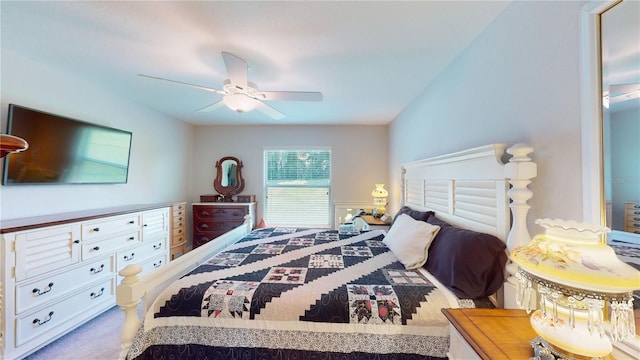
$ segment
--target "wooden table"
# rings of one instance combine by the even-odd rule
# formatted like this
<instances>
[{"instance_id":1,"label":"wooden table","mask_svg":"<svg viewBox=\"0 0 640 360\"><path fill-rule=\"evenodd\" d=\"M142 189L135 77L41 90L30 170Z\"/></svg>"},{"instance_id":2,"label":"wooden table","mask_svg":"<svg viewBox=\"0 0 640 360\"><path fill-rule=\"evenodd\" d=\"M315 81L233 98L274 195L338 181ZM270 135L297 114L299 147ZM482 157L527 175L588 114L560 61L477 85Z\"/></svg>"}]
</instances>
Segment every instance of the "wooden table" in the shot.
<instances>
[{"instance_id":1,"label":"wooden table","mask_svg":"<svg viewBox=\"0 0 640 360\"><path fill-rule=\"evenodd\" d=\"M369 226L371 230L388 230L391 224L392 223L382 221L382 220L371 215L364 215L360 217L369 225Z\"/></svg>"},{"instance_id":2,"label":"wooden table","mask_svg":"<svg viewBox=\"0 0 640 360\"><path fill-rule=\"evenodd\" d=\"M513 359L528 359L535 355L529 342L537 336L530 324L529 315L523 310L493 309L442 309L443 313L451 324L451 345L449 358L454 359L482 359L490 360ZM630 358L621 353L617 353L614 348L614 356L607 356L604 360L616 359L620 360ZM636 328L640 330L640 312L635 311Z\"/></svg>"},{"instance_id":3,"label":"wooden table","mask_svg":"<svg viewBox=\"0 0 640 360\"><path fill-rule=\"evenodd\" d=\"M538 336L530 326L529 317L524 310L490 309L442 309L442 311L451 324L451 350L450 359L485 359L489 360L512 359L527 359L535 355L529 341Z\"/></svg>"}]
</instances>

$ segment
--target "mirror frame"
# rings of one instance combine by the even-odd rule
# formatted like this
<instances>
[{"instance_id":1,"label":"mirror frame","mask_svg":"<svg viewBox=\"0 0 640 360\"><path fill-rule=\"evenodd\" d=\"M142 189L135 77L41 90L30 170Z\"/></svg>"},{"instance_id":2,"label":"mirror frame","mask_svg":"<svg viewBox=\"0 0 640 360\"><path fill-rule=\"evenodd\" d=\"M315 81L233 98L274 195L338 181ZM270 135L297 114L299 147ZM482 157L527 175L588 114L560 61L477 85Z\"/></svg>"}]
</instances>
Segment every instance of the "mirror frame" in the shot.
<instances>
[{"instance_id":1,"label":"mirror frame","mask_svg":"<svg viewBox=\"0 0 640 360\"><path fill-rule=\"evenodd\" d=\"M216 191L223 197L223 201L232 201L232 196L240 193L244 188L245 183L243 178L241 169L243 166L242 161L235 157L230 156L226 156L217 161L215 166L217 171L216 172L216 177L213 184ZM227 160L231 160L236 162L237 166L236 171L236 175L237 180L235 186L222 186L222 178L223 174L222 163Z\"/></svg>"},{"instance_id":2,"label":"mirror frame","mask_svg":"<svg viewBox=\"0 0 640 360\"><path fill-rule=\"evenodd\" d=\"M603 154L602 74L601 65L601 14L622 0L592 0L582 6L581 21L580 56L582 117L581 122L582 134L582 178L583 200L583 222L605 225L604 163Z\"/></svg>"}]
</instances>

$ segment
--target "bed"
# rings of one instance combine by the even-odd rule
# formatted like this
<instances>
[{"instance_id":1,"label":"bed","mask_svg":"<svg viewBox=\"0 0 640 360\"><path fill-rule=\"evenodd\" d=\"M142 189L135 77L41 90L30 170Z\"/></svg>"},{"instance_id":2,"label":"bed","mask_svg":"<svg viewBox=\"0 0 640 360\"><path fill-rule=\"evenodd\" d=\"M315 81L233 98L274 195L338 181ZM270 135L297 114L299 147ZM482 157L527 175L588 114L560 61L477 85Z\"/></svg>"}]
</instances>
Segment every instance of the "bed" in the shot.
<instances>
[{"instance_id":1,"label":"bed","mask_svg":"<svg viewBox=\"0 0 640 360\"><path fill-rule=\"evenodd\" d=\"M533 164L526 155L533 149L519 143L506 151L513 156L507 164L502 163L506 144L494 144L402 165L401 207L389 231L347 231L276 227L251 230L251 220L214 241L177 259L161 270L138 279L139 268L132 265L120 271L124 279L117 291L117 302L127 314L121 335L123 347L122 358L131 359L308 359L312 358L331 359L445 359L449 348L449 327L441 308L502 306L502 287L510 274L506 268L508 243L527 242L526 216L528 193L518 197L513 194L527 192L530 172L522 171L524 164ZM143 323L138 320L138 305L143 302Z\"/></svg>"}]
</instances>

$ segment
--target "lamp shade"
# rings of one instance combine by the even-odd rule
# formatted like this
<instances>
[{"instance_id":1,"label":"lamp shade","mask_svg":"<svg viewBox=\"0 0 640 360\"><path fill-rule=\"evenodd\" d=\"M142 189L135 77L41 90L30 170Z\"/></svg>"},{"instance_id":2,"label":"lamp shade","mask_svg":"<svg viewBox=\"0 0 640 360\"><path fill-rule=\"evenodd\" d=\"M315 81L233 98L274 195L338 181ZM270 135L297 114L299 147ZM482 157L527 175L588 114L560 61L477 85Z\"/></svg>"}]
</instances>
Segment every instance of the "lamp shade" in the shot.
<instances>
[{"instance_id":1,"label":"lamp shade","mask_svg":"<svg viewBox=\"0 0 640 360\"><path fill-rule=\"evenodd\" d=\"M388 194L388 190L384 189L384 184L375 184L375 188L371 194L373 197L373 202L375 206L375 216L380 217L385 214Z\"/></svg>"},{"instance_id":2,"label":"lamp shade","mask_svg":"<svg viewBox=\"0 0 640 360\"><path fill-rule=\"evenodd\" d=\"M537 235L528 245L515 248L511 253L511 260L518 264L516 302L529 312L535 307L539 308L531 314L531 326L540 337L531 342L535 350L559 354L561 358L575 358L563 356L570 354L591 358L600 358L612 353L612 343L635 335L632 292L640 288L640 272L629 265L619 260L613 249L605 243L605 234L611 230L602 226L557 219L539 219L535 222L545 228L545 233ZM605 319L605 313L609 313L609 319Z\"/></svg>"},{"instance_id":3,"label":"lamp shade","mask_svg":"<svg viewBox=\"0 0 640 360\"><path fill-rule=\"evenodd\" d=\"M372 191L371 195L375 198L384 198L388 197L388 192L385 188L384 190L384 184L375 184L376 188Z\"/></svg>"},{"instance_id":4,"label":"lamp shade","mask_svg":"<svg viewBox=\"0 0 640 360\"><path fill-rule=\"evenodd\" d=\"M513 261L522 269L533 275L559 284L578 289L591 290L610 294L627 293L640 288L640 273L631 266L619 260L613 249L601 240L603 234L610 230L605 227L557 219L539 219L535 222L545 228L545 234L536 236L528 245L514 249L511 255Z\"/></svg>"}]
</instances>

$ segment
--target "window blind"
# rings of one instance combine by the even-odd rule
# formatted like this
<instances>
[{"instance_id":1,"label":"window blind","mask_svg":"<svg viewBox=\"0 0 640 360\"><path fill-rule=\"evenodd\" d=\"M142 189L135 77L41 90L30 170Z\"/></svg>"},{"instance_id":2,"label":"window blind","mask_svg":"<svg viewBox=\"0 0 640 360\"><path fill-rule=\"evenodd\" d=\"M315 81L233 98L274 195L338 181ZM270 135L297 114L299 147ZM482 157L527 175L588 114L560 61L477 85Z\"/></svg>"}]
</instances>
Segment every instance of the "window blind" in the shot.
<instances>
[{"instance_id":1,"label":"window blind","mask_svg":"<svg viewBox=\"0 0 640 360\"><path fill-rule=\"evenodd\" d=\"M294 150L287 149L285 150L265 150L264 154L265 164L265 200L264 213L265 221L271 226L324 227L331 227L330 216L331 150L298 149Z\"/></svg>"}]
</instances>

